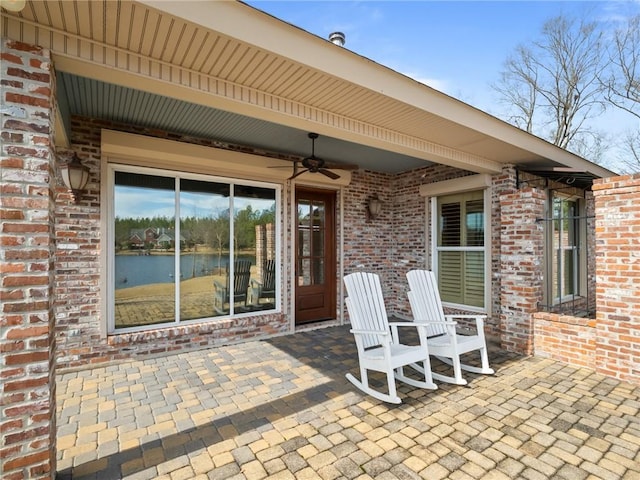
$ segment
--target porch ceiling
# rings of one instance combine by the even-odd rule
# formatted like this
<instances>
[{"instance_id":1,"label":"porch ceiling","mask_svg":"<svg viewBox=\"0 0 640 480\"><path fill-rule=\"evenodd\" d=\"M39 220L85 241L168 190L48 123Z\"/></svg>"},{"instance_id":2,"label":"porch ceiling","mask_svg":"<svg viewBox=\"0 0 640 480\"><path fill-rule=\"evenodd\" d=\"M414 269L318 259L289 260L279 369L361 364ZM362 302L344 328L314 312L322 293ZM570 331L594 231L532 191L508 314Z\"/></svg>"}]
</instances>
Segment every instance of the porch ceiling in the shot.
<instances>
[{"instance_id":1,"label":"porch ceiling","mask_svg":"<svg viewBox=\"0 0 640 480\"><path fill-rule=\"evenodd\" d=\"M247 145L261 150L303 157L310 154L311 144L306 131L280 124L147 92L74 75L63 72L58 72L58 85L64 93L70 114L102 119L172 132L197 138L209 139L239 145ZM316 142L316 155L333 163L357 164L371 171L394 173L429 165L422 159L322 135Z\"/></svg>"},{"instance_id":2,"label":"porch ceiling","mask_svg":"<svg viewBox=\"0 0 640 480\"><path fill-rule=\"evenodd\" d=\"M355 163L368 170L395 173L437 162L477 172L496 173L505 162L535 168L571 167L605 177L611 173L480 111L361 56L239 2L197 1L110 1L78 0L66 2L28 1L25 9L18 14L3 13L3 29L8 36L51 49L58 74L60 111L66 119L74 114L162 129L186 135L245 145L275 152L305 156L309 154L308 130L320 133L317 154L333 162Z\"/></svg>"}]
</instances>

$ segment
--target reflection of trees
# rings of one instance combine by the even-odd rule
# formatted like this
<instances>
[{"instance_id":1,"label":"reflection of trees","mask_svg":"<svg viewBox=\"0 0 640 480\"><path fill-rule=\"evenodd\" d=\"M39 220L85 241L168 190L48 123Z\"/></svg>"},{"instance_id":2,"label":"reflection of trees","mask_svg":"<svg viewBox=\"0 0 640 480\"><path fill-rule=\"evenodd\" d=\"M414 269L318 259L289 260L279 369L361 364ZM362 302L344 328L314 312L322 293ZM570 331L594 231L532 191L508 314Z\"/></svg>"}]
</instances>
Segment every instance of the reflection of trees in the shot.
<instances>
[{"instance_id":1,"label":"reflection of trees","mask_svg":"<svg viewBox=\"0 0 640 480\"><path fill-rule=\"evenodd\" d=\"M228 208L214 216L205 217L195 216L183 217L180 224L181 228L181 235L185 240L186 246L191 248L197 245L204 245L214 249L220 254L230 248L230 216ZM234 223L234 245L236 249L248 249L255 248L255 225L273 223L275 219L275 203L271 208L263 210L255 210L249 205L235 214ZM123 248L128 248L128 242L133 231L149 228L175 230L174 219L170 217L115 218L115 243Z\"/></svg>"}]
</instances>

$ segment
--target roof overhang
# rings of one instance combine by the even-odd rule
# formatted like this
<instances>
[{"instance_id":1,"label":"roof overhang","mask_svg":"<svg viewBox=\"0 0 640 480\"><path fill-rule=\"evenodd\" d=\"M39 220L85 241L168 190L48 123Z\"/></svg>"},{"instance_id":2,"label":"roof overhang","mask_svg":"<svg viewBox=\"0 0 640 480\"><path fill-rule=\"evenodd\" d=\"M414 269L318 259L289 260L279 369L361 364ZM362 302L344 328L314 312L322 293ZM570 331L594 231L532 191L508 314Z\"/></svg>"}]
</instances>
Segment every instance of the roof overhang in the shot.
<instances>
[{"instance_id":1,"label":"roof overhang","mask_svg":"<svg viewBox=\"0 0 640 480\"><path fill-rule=\"evenodd\" d=\"M306 132L319 132L318 154L334 162L356 163L366 169L393 173L438 163L478 173L498 173L506 163L533 169L573 168L597 178L614 175L607 170L518 129L468 105L346 49L237 1L99 1L79 0L75 2L29 2L21 14L2 13L3 36L50 48L59 80L61 124L71 115L85 115L155 128L292 155L306 156L309 147ZM152 106L159 105L162 116Z\"/></svg>"}]
</instances>

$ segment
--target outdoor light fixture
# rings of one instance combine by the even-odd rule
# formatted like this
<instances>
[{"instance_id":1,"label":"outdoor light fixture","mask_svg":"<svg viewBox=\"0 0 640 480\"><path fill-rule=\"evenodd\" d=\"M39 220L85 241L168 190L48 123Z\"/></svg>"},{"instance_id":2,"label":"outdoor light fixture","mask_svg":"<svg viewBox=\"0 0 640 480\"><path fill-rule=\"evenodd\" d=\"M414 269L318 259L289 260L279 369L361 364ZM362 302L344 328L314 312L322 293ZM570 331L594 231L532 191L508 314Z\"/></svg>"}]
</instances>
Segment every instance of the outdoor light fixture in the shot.
<instances>
[{"instance_id":1,"label":"outdoor light fixture","mask_svg":"<svg viewBox=\"0 0 640 480\"><path fill-rule=\"evenodd\" d=\"M22 11L26 5L26 0L0 0L0 6L6 10L12 12L16 13Z\"/></svg>"},{"instance_id":2,"label":"outdoor light fixture","mask_svg":"<svg viewBox=\"0 0 640 480\"><path fill-rule=\"evenodd\" d=\"M382 206L383 202L379 199L377 195L368 200L367 208L369 219L374 219L378 217L382 210Z\"/></svg>"},{"instance_id":3,"label":"outdoor light fixture","mask_svg":"<svg viewBox=\"0 0 640 480\"><path fill-rule=\"evenodd\" d=\"M75 152L74 152L71 161L64 164L60 168L63 181L66 187L72 191L72 196L75 204L77 202L89 179L89 169L83 165Z\"/></svg>"}]
</instances>

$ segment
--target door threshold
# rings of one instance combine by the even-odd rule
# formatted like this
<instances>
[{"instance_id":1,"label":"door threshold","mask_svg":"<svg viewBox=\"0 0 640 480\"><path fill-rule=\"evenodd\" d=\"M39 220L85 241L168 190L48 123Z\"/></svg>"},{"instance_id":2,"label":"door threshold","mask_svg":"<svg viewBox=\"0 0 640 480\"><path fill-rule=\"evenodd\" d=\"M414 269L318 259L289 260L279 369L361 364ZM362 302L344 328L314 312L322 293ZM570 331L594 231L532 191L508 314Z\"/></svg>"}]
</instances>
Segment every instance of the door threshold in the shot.
<instances>
[{"instance_id":1,"label":"door threshold","mask_svg":"<svg viewBox=\"0 0 640 480\"><path fill-rule=\"evenodd\" d=\"M295 332L300 332L313 330L321 328L338 326L342 325L338 319L333 319L331 320L323 320L315 322L311 322L300 325L295 325Z\"/></svg>"}]
</instances>

